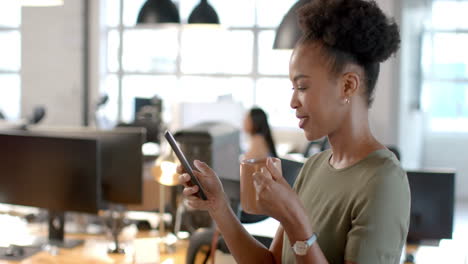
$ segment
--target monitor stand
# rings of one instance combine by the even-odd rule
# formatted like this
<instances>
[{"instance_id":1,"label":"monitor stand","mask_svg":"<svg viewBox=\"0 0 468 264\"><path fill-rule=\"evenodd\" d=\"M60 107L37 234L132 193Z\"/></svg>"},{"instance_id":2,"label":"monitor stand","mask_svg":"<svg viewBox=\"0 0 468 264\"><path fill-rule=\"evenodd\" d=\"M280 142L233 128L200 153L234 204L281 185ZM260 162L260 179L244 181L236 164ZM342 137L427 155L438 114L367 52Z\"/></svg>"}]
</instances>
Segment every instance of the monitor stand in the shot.
<instances>
[{"instance_id":1,"label":"monitor stand","mask_svg":"<svg viewBox=\"0 0 468 264\"><path fill-rule=\"evenodd\" d=\"M121 232L126 225L127 225L125 217L125 211L123 207L119 205L115 204L109 204L109 211L107 216L104 216L104 220L105 224L110 231L112 235L113 241L113 248L108 248L108 253L117 254L125 254L125 249L121 247L118 239Z\"/></svg>"},{"instance_id":2,"label":"monitor stand","mask_svg":"<svg viewBox=\"0 0 468 264\"><path fill-rule=\"evenodd\" d=\"M73 248L80 245L84 243L84 240L64 239L65 221L65 212L59 211L48 210L48 239L39 239L39 244L45 245L56 246L60 248Z\"/></svg>"}]
</instances>

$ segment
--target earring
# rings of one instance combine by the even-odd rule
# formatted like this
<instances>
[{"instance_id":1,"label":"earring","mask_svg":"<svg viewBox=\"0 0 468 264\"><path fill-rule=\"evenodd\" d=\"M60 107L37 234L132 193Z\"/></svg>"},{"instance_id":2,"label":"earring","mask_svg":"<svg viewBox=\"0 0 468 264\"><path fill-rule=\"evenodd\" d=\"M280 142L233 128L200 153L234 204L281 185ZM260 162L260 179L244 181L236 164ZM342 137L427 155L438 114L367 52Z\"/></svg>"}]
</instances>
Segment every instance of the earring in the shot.
<instances>
[{"instance_id":1,"label":"earring","mask_svg":"<svg viewBox=\"0 0 468 264\"><path fill-rule=\"evenodd\" d=\"M348 98L346 98L345 101L348 105L350 103L350 99Z\"/></svg>"}]
</instances>

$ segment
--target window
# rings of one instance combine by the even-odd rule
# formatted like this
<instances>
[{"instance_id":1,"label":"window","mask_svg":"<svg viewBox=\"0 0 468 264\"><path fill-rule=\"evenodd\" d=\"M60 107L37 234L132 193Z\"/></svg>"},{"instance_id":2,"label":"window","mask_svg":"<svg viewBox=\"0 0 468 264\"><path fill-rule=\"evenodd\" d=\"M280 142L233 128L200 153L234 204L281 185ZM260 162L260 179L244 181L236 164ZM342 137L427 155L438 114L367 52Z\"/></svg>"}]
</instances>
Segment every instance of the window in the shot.
<instances>
[{"instance_id":1,"label":"window","mask_svg":"<svg viewBox=\"0 0 468 264\"><path fill-rule=\"evenodd\" d=\"M430 127L432 131L437 131L468 132L468 52L465 51L468 44L468 23L465 17L468 10L468 1L434 1L432 7L432 18L427 29L424 33L422 43L422 64L423 80L421 98L421 103L423 110L427 112L429 116Z\"/></svg>"},{"instance_id":2,"label":"window","mask_svg":"<svg viewBox=\"0 0 468 264\"><path fill-rule=\"evenodd\" d=\"M174 1L178 6L182 21L181 26L153 25L135 26L137 15L145 0L105 0L103 10L107 39L107 75L102 79L101 92L109 95L109 100L103 111L107 120L129 122L134 119L133 106L135 97L150 97L157 95L163 99L163 117L165 122L170 122L172 105L182 102L215 102L219 96L230 95L235 100L241 102L246 109L258 105L268 111L273 126L296 126L294 113L289 106L291 87L288 77L288 67L291 51L272 50L275 30L285 14L296 1L238 0L234 1L210 0L221 21L221 28L184 26L190 13L200 0L184 0Z\"/></svg>"},{"instance_id":3,"label":"window","mask_svg":"<svg viewBox=\"0 0 468 264\"><path fill-rule=\"evenodd\" d=\"M21 47L21 35L20 30L21 12L21 8L16 0L4 0L0 2L0 41L2 48L0 51L0 75L1 92L0 101L0 112L4 115L7 120L17 120L20 116L20 89Z\"/></svg>"}]
</instances>

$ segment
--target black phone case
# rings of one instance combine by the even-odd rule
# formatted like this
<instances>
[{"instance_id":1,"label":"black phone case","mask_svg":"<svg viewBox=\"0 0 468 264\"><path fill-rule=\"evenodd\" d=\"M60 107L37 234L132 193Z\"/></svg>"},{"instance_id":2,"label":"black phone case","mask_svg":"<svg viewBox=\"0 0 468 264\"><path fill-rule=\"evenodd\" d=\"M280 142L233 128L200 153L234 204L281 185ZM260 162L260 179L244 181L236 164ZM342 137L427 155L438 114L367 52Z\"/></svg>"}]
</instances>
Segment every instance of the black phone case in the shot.
<instances>
[{"instance_id":1,"label":"black phone case","mask_svg":"<svg viewBox=\"0 0 468 264\"><path fill-rule=\"evenodd\" d=\"M199 197L204 200L208 200L205 194L202 186L196 177L193 172L193 170L189 163L177 144L172 134L168 131L167 130L164 134L165 137L168 142L178 158L185 170L190 176L192 185L196 185L199 187L199 191L197 193L198 197Z\"/></svg>"}]
</instances>

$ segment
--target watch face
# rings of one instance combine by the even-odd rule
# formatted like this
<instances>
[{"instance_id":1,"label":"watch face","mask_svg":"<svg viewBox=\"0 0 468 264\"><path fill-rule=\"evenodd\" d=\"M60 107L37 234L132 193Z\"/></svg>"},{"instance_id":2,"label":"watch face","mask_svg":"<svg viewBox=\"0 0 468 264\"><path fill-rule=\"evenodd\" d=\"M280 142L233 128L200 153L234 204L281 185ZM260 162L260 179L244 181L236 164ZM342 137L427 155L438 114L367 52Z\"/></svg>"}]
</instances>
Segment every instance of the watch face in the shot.
<instances>
[{"instance_id":1,"label":"watch face","mask_svg":"<svg viewBox=\"0 0 468 264\"><path fill-rule=\"evenodd\" d=\"M301 256L306 254L308 247L309 247L307 243L303 241L298 241L294 244L293 248L294 252L298 255L302 255Z\"/></svg>"}]
</instances>

